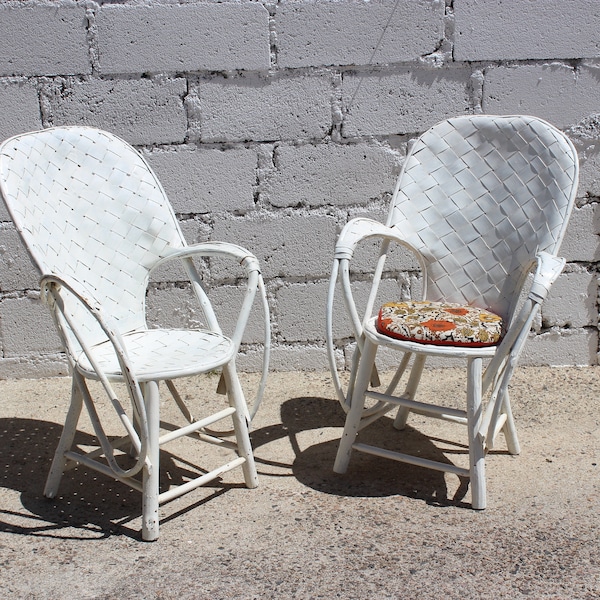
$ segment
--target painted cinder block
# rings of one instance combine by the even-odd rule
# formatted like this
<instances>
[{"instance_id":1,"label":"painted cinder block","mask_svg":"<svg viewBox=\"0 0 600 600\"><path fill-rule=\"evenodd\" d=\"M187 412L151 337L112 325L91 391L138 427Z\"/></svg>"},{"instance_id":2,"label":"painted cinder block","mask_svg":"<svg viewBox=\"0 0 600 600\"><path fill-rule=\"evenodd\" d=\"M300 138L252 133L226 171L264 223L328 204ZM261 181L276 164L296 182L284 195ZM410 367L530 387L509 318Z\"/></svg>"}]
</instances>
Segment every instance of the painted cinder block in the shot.
<instances>
[{"instance_id":1,"label":"painted cinder block","mask_svg":"<svg viewBox=\"0 0 600 600\"><path fill-rule=\"evenodd\" d=\"M598 330L594 328L563 329L553 328L551 330L538 335L531 335L527 341L519 362L522 366L533 365L562 366L580 366L597 364L598 340Z\"/></svg>"},{"instance_id":2,"label":"painted cinder block","mask_svg":"<svg viewBox=\"0 0 600 600\"><path fill-rule=\"evenodd\" d=\"M327 280L294 284L283 287L276 293L278 330L287 342L307 342L323 339L325 335L325 313L329 284ZM337 340L347 338L353 335L351 320L346 310L340 286L338 287L334 301L334 309L335 321L333 329L333 338ZM362 281L353 284L353 292L359 314L363 315L371 287L369 282ZM386 280L381 283L380 291L381 297L389 299L399 299L398 287L395 281Z\"/></svg>"},{"instance_id":3,"label":"painted cinder block","mask_svg":"<svg viewBox=\"0 0 600 600\"><path fill-rule=\"evenodd\" d=\"M393 190L398 169L396 155L386 147L363 144L341 145L327 143L314 145L295 146L281 144L274 149L275 169L265 174L261 189L261 198L272 205L278 207L311 206L345 206L365 203Z\"/></svg>"},{"instance_id":4,"label":"painted cinder block","mask_svg":"<svg viewBox=\"0 0 600 600\"><path fill-rule=\"evenodd\" d=\"M282 277L301 277L320 278L327 277L330 270L335 237L335 218L326 215L294 214L274 218L261 215L252 215L252 218L225 218L216 220L211 239L216 240L224 240L241 245L255 254L261 263L262 274L265 278ZM231 271L224 268L214 270L213 274L220 279L232 276Z\"/></svg>"},{"instance_id":5,"label":"painted cinder block","mask_svg":"<svg viewBox=\"0 0 600 600\"><path fill-rule=\"evenodd\" d=\"M31 262L17 232L11 224L7 224L0 227L0 292L9 292L30 289L39 289L39 274Z\"/></svg>"},{"instance_id":6,"label":"painted cinder block","mask_svg":"<svg viewBox=\"0 0 600 600\"><path fill-rule=\"evenodd\" d=\"M42 125L39 98L35 84L27 80L8 81L0 82L0 141L17 134L41 129Z\"/></svg>"},{"instance_id":7,"label":"painted cinder block","mask_svg":"<svg viewBox=\"0 0 600 600\"><path fill-rule=\"evenodd\" d=\"M195 296L189 287L165 286L158 288L150 287L147 296L147 314L148 322L153 326L180 328L203 328L207 327L206 319ZM208 294L224 334L229 336L233 334L239 313L245 288L241 286L227 285L208 289ZM262 343L264 336L262 309L260 302L257 296L241 343L254 344Z\"/></svg>"},{"instance_id":8,"label":"painted cinder block","mask_svg":"<svg viewBox=\"0 0 600 600\"><path fill-rule=\"evenodd\" d=\"M7 358L14 358L30 354L47 354L56 353L62 351L62 346L49 311L37 297L30 296L15 298L5 298L0 301L0 331L2 339L3 355Z\"/></svg>"},{"instance_id":9,"label":"painted cinder block","mask_svg":"<svg viewBox=\"0 0 600 600\"><path fill-rule=\"evenodd\" d=\"M552 327L570 328L595 327L598 323L597 292L598 288L596 274L590 273L587 269L573 265L568 267L568 271L562 274L554 284L542 306L542 323L545 328Z\"/></svg>"},{"instance_id":10,"label":"painted cinder block","mask_svg":"<svg viewBox=\"0 0 600 600\"><path fill-rule=\"evenodd\" d=\"M49 84L44 87L43 94L48 107L48 119L54 125L87 125L107 130L121 137L132 144L145 145L184 142L187 129L187 119L183 101L187 87L186 80L180 77L171 79L156 79L110 80L88 79L81 82L71 78Z\"/></svg>"},{"instance_id":11,"label":"painted cinder block","mask_svg":"<svg viewBox=\"0 0 600 600\"><path fill-rule=\"evenodd\" d=\"M598 242L598 236L600 232L600 215L597 202L585 205L580 208L574 208L561 246L559 250L558 254L563 257L569 262L597 262L600 258L600 248Z\"/></svg>"},{"instance_id":12,"label":"painted cinder block","mask_svg":"<svg viewBox=\"0 0 600 600\"><path fill-rule=\"evenodd\" d=\"M216 77L199 82L196 93L201 107L201 121L200 128L201 142L230 142L292 140L298 139L321 140L332 127L331 80L328 74L263 77L258 75L250 74L244 77Z\"/></svg>"},{"instance_id":13,"label":"painted cinder block","mask_svg":"<svg viewBox=\"0 0 600 600\"><path fill-rule=\"evenodd\" d=\"M87 25L86 10L82 7L17 5L13 3L9 6L0 6L0 76L20 75L35 76L90 74L92 70L87 39Z\"/></svg>"},{"instance_id":14,"label":"painted cinder block","mask_svg":"<svg viewBox=\"0 0 600 600\"><path fill-rule=\"evenodd\" d=\"M312 67L335 65L376 65L411 61L435 51L443 36L444 3L436 1L423 2L397 2L377 3L335 2L290 2L278 4L275 13L275 24L277 35L277 58L279 66L285 68Z\"/></svg>"},{"instance_id":15,"label":"painted cinder block","mask_svg":"<svg viewBox=\"0 0 600 600\"><path fill-rule=\"evenodd\" d=\"M228 211L242 213L254 208L254 192L257 176L257 150L242 147L224 150L216 149L199 149L192 145L183 147L156 149L144 152L145 157L157 175L167 194L176 213L185 214L200 214L224 212Z\"/></svg>"},{"instance_id":16,"label":"painted cinder block","mask_svg":"<svg viewBox=\"0 0 600 600\"><path fill-rule=\"evenodd\" d=\"M582 0L566 3L560 0L472 0L455 0L453 4L455 24L454 57L457 61L557 59L592 58L600 56L600 39L597 34L600 27L600 14L596 0Z\"/></svg>"},{"instance_id":17,"label":"painted cinder block","mask_svg":"<svg viewBox=\"0 0 600 600\"><path fill-rule=\"evenodd\" d=\"M96 23L100 73L104 74L127 73L151 73L244 70L268 70L270 65L269 13L261 3L236 3L205 3L190 5L169 5L139 6L103 5L97 12Z\"/></svg>"},{"instance_id":18,"label":"painted cinder block","mask_svg":"<svg viewBox=\"0 0 600 600\"><path fill-rule=\"evenodd\" d=\"M416 66L409 68L404 67L391 71L373 73L343 74L342 89L344 118L342 126L343 137L404 134L424 131L443 119L470 112L469 82L472 70L464 67L430 69Z\"/></svg>"},{"instance_id":19,"label":"painted cinder block","mask_svg":"<svg viewBox=\"0 0 600 600\"><path fill-rule=\"evenodd\" d=\"M483 111L490 114L526 114L539 117L562 129L574 124L590 114L598 111L597 99L600 94L600 71L596 68L581 66L576 71L568 65L557 63L547 64L491 67L485 70L482 104Z\"/></svg>"}]
</instances>

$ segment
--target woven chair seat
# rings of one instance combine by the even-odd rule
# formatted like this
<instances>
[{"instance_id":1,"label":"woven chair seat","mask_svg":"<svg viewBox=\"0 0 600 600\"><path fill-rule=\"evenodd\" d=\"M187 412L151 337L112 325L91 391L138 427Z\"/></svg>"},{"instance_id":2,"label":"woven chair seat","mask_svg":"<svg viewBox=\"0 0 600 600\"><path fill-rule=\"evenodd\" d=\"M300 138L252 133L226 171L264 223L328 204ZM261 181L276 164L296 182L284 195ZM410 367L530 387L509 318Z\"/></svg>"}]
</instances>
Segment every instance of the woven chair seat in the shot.
<instances>
[{"instance_id":1,"label":"woven chair seat","mask_svg":"<svg viewBox=\"0 0 600 600\"><path fill-rule=\"evenodd\" d=\"M139 380L144 381L172 379L215 369L230 361L236 350L235 346L229 338L214 332L198 330L174 330L152 329L147 331L130 333L122 336L130 362ZM122 378L121 368L111 343L107 341L92 347L91 351L99 367L110 379L117 380ZM86 355L82 353L77 359L77 369L86 377L93 379L97 378L96 372L92 367Z\"/></svg>"},{"instance_id":2,"label":"woven chair seat","mask_svg":"<svg viewBox=\"0 0 600 600\"><path fill-rule=\"evenodd\" d=\"M377 332L398 339L437 345L480 347L493 346L501 340L503 323L502 318L484 309L466 305L425 301L404 301L384 304L380 309L376 322Z\"/></svg>"}]
</instances>

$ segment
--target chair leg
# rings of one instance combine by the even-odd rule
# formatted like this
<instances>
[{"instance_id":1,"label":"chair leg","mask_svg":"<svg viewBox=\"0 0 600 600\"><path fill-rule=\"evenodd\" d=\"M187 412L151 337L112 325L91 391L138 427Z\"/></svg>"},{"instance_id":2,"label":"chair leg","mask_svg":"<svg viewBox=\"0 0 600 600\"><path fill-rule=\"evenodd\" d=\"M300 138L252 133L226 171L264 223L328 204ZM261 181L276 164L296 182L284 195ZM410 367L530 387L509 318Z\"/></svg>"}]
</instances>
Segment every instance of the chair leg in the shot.
<instances>
[{"instance_id":1,"label":"chair leg","mask_svg":"<svg viewBox=\"0 0 600 600\"><path fill-rule=\"evenodd\" d=\"M237 443L238 455L246 460L242 466L245 483L248 488L252 489L258 487L258 476L254 459L249 433L249 419L248 409L235 367L235 363L230 363L222 368L230 404L236 410L232 416L233 424Z\"/></svg>"},{"instance_id":2,"label":"chair leg","mask_svg":"<svg viewBox=\"0 0 600 600\"><path fill-rule=\"evenodd\" d=\"M426 355L422 354L417 354L414 359L414 361L407 384L404 395L408 399L414 399L421 378L425 363ZM410 412L409 408L401 406L398 411L393 425L395 429L400 430L404 429Z\"/></svg>"},{"instance_id":3,"label":"chair leg","mask_svg":"<svg viewBox=\"0 0 600 600\"><path fill-rule=\"evenodd\" d=\"M353 444L358 433L360 422L364 407L365 399L365 393L369 384L377 351L377 345L373 343L369 340L365 338L362 350L362 354L358 368L350 407L346 417L343 433L339 445L334 465L334 472L342 474L346 472L349 462Z\"/></svg>"},{"instance_id":4,"label":"chair leg","mask_svg":"<svg viewBox=\"0 0 600 600\"><path fill-rule=\"evenodd\" d=\"M508 391L506 391L503 401L503 412L506 416L506 420L503 429L508 450L511 455L516 455L520 454L520 445L519 441L510 402Z\"/></svg>"},{"instance_id":5,"label":"chair leg","mask_svg":"<svg viewBox=\"0 0 600 600\"><path fill-rule=\"evenodd\" d=\"M82 393L78 385L82 379L78 373L74 373L73 376L71 392L71 401L63 429L52 463L46 482L44 490L44 496L48 498L55 498L58 492L58 488L67 463L65 453L71 449L77 429L77 425L82 411L83 399Z\"/></svg>"},{"instance_id":6,"label":"chair leg","mask_svg":"<svg viewBox=\"0 0 600 600\"><path fill-rule=\"evenodd\" d=\"M472 502L473 509L484 509L486 505L485 458L484 438L479 432L482 415L482 358L469 358L468 363L467 404L467 421L469 445L469 462Z\"/></svg>"},{"instance_id":7,"label":"chair leg","mask_svg":"<svg viewBox=\"0 0 600 600\"><path fill-rule=\"evenodd\" d=\"M159 475L160 467L159 446L160 426L159 403L159 393L158 382L150 381L142 385L148 423L148 434L147 459L143 471L142 520L142 540L147 541L153 541L157 539L159 534Z\"/></svg>"}]
</instances>

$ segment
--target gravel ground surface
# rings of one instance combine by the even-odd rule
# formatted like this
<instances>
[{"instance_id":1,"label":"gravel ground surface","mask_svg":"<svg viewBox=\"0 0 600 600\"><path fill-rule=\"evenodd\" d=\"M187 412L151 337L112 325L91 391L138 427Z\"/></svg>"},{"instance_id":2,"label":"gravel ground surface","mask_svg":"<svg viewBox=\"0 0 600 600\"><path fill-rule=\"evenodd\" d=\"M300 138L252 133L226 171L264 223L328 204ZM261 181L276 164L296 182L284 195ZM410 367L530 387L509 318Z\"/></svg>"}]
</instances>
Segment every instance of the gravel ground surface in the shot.
<instances>
[{"instance_id":1,"label":"gravel ground surface","mask_svg":"<svg viewBox=\"0 0 600 600\"><path fill-rule=\"evenodd\" d=\"M488 509L472 511L468 486L458 478L356 453L345 476L333 474L332 466L344 415L333 395L331 381L325 373L272 373L266 399L255 421L253 438L261 485L253 491L243 488L241 470L232 471L222 480L162 506L160 539L154 543L140 542L140 496L119 483L78 467L64 476L57 500L42 498L43 485L65 413L70 384L66 379L0 381L0 598L81 599L268 599L272 598L417 599L600 599L600 367L578 368L521 368L513 379L511 394L523 452L517 458L506 454L503 439L487 459ZM386 417L364 433L386 443L405 442L425 455L465 460L465 429L438 421L431 426L415 415L404 432L396 432ZM167 448L162 457L161 474L175 481L185 477L193 464L204 466L218 451L187 440L182 447ZM451 369L430 371L431 381L422 393L444 396L450 404L464 397L463 371ZM216 378L207 383L192 380L184 390L189 395L214 388ZM83 445L91 438L85 422L77 441ZM163 421L176 419L164 397Z\"/></svg>"}]
</instances>

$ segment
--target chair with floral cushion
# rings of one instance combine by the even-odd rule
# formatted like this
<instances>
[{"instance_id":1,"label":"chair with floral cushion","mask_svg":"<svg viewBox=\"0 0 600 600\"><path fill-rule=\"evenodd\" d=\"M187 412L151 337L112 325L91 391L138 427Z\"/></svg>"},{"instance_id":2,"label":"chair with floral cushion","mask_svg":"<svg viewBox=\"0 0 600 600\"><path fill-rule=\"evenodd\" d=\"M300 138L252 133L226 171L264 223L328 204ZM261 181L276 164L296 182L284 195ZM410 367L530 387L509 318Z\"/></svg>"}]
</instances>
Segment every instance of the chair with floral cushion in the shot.
<instances>
[{"instance_id":1,"label":"chair with floral cushion","mask_svg":"<svg viewBox=\"0 0 600 600\"><path fill-rule=\"evenodd\" d=\"M188 246L164 191L148 164L134 148L111 134L89 127L60 127L15 136L0 145L0 191L19 234L41 276L41 296L50 309L65 349L72 376L71 403L43 494L55 498L63 472L81 464L125 483L142 493L142 539L155 541L159 532L159 505L222 476L226 472L241 466L247 487L257 487L257 475L248 429L264 389L269 353L269 312L258 261L252 253L236 245L223 242L207 242ZM146 292L152 271L177 267L197 301L196 326L187 328L148 327L146 320ZM237 264L244 280L231 336L224 335L199 273L217 259ZM252 408L248 407L234 364L255 298L261 298L265 334L263 373ZM176 486L173 481L159 482L160 446L187 436L219 447L219 463L209 468L188 469ZM201 401L196 407L202 418L195 418L174 385L174 379L218 372L222 373L218 389L229 401L208 411ZM164 382L183 417L177 425L168 424L161 436L159 382ZM74 439L84 405L99 443L96 448L80 449ZM102 410L114 407L112 418Z\"/></svg>"},{"instance_id":2,"label":"chair with floral cushion","mask_svg":"<svg viewBox=\"0 0 600 600\"><path fill-rule=\"evenodd\" d=\"M405 161L393 195L386 225L362 217L351 220L343 229L337 242L327 304L327 347L335 389L347 415L333 470L345 473L353 450L454 474L470 479L472 507L478 509L486 508L485 457L503 431L510 454L520 453L508 392L509 383L539 307L565 264L557 255L577 191L578 165L575 148L564 134L540 119L524 116L496 116L478 115L453 118L432 127L414 143ZM398 406L393 426L403 430L410 413L450 420L467 425L469 466L407 454L361 442L360 431ZM415 399L426 358L467 360L466 408ZM422 298L391 300L376 308L387 256L393 243L409 249L418 258L422 274ZM373 285L363 313L359 313L351 278L353 256L361 241L380 239L380 257L373 271ZM357 342L347 387L343 387L338 371L339 355L334 338L336 291L340 285ZM376 391L379 380L375 359L381 346L404 354L386 390ZM402 394L395 390L408 370L406 386Z\"/></svg>"}]
</instances>

